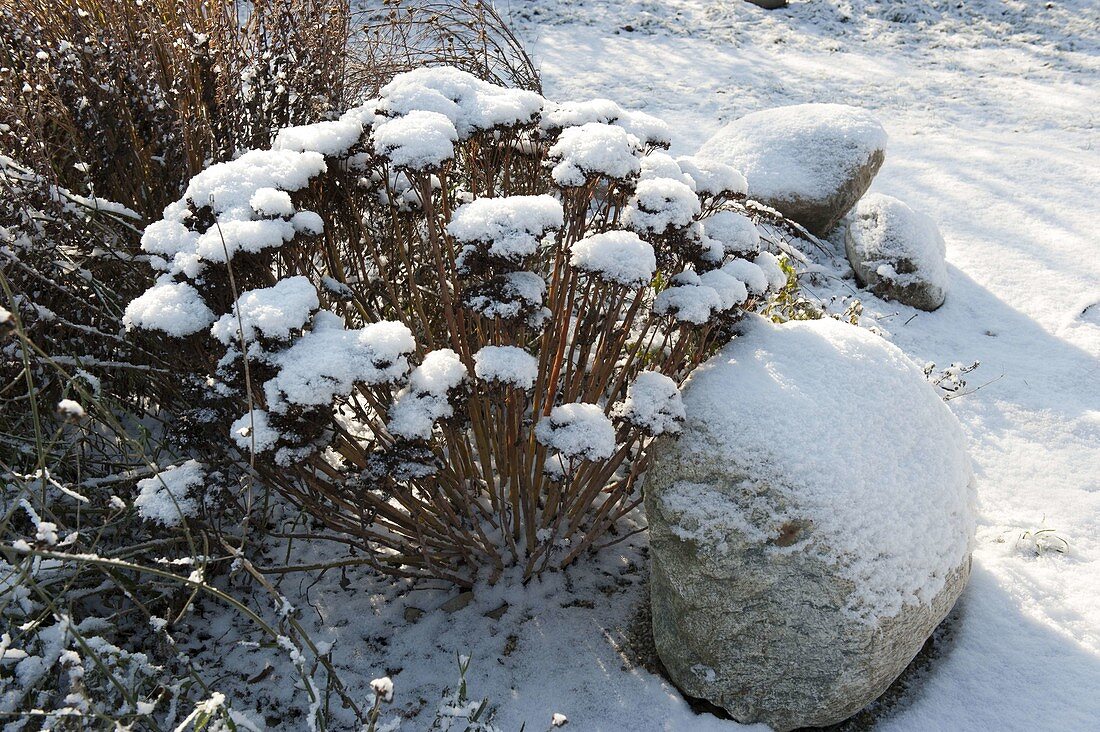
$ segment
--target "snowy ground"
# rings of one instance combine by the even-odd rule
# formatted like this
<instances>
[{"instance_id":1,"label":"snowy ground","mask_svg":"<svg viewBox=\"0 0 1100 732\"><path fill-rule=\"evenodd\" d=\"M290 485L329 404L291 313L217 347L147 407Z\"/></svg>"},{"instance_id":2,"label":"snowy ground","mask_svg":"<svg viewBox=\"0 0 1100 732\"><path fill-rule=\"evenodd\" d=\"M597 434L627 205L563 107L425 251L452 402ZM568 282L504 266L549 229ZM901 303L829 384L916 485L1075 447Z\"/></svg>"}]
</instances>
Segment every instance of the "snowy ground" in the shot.
<instances>
[{"instance_id":1,"label":"snowy ground","mask_svg":"<svg viewBox=\"0 0 1100 732\"><path fill-rule=\"evenodd\" d=\"M550 98L605 97L664 117L677 131L674 152L689 153L725 121L764 107L811 101L845 102L874 110L891 135L886 163L871 189L899 197L937 220L948 243L951 287L945 307L930 315L879 301L864 293L865 325L875 325L920 363L981 362L964 395L950 402L968 435L980 482L981 515L973 576L949 637L895 706L878 716L877 728L907 730L986 729L1094 729L1100 716L1100 266L1100 131L1100 8L1089 0L1051 3L983 0L955 4L820 0L769 13L737 0L510 0L502 0L543 71L545 90ZM553 712L565 713L579 730L728 730L739 725L692 711L668 683L632 662L629 630L644 596L645 536L606 551L599 564L517 588L480 590L471 604L451 614L437 608L450 597L445 591L388 586L358 572L327 576L311 588L289 577L281 588L298 601L320 640L334 642L333 659L365 697L365 681L387 672L395 681L394 713L415 730L430 724L444 690L457 682L456 653L473 657L467 678L472 697L489 696L502 730L546 730ZM233 643L235 630L212 626L223 661L244 679L263 672L266 653ZM276 707L292 686L267 682L250 700L261 714ZM819 294L851 294L851 282L822 284ZM1040 529L1053 529L1039 548L1030 538ZM283 718L282 729L299 728L292 718ZM484 615L509 603L498 619Z\"/></svg>"}]
</instances>

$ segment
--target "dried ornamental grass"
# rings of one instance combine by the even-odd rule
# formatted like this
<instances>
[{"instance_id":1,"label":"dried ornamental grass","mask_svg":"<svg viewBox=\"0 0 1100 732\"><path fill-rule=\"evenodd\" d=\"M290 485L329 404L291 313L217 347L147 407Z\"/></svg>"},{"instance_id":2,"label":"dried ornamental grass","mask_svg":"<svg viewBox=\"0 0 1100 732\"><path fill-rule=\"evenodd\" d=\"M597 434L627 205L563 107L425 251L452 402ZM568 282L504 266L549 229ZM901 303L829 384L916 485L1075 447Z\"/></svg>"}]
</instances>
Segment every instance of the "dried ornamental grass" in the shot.
<instances>
[{"instance_id":1,"label":"dried ornamental grass","mask_svg":"<svg viewBox=\"0 0 1100 732\"><path fill-rule=\"evenodd\" d=\"M344 106L349 7L343 0L272 0L257 4L192 0L0 0L0 261L0 303L19 314L23 326L45 354L30 354L29 366L37 386L58 399L67 387L49 361L72 367L78 378L137 419L153 419L159 411L175 409L174 392L164 380L152 395L147 375L160 364L139 339L121 337L123 307L152 283L147 267L134 267L142 226L181 194L187 181L211 162L232 158L239 150L268 146L278 128L319 120ZM17 346L10 342L0 346L0 401L13 403L0 420L0 460L32 444L31 414L17 388L27 378ZM108 451L80 467L84 472L128 461Z\"/></svg>"},{"instance_id":2,"label":"dried ornamental grass","mask_svg":"<svg viewBox=\"0 0 1100 732\"><path fill-rule=\"evenodd\" d=\"M527 576L566 565L597 544L637 502L649 439L678 431L684 416L676 386L726 338L742 313L763 308L771 294L788 288L787 275L774 254L761 250L761 210L745 208L745 179L728 165L668 155L669 130L662 122L603 100L557 104L531 91L501 88L454 68L438 67L403 73L382 88L379 96L332 121L280 131L271 150L254 151L201 172L143 235L142 245L159 273L156 285L128 305L127 326L164 334L164 350L192 353L173 378L193 385L197 407L179 418L197 446L233 444L267 481L368 556L374 567L399 575L443 578L464 586L519 563Z\"/></svg>"},{"instance_id":3,"label":"dried ornamental grass","mask_svg":"<svg viewBox=\"0 0 1100 732\"><path fill-rule=\"evenodd\" d=\"M383 0L380 5L358 9L352 15L352 40L349 49L348 83L365 96L372 96L396 74L425 66L447 65L456 67L496 84L541 92L541 83L537 69L521 43L492 5L481 0Z\"/></svg>"},{"instance_id":4,"label":"dried ornamental grass","mask_svg":"<svg viewBox=\"0 0 1100 732\"><path fill-rule=\"evenodd\" d=\"M210 162L229 159L240 150L269 145L274 132L285 125L316 121L347 105L345 84L350 12L347 0L269 0L254 4L215 0L0 0L0 148L19 162L75 191L91 185L94 194L126 205L149 217L156 217L165 204L177 198L187 180Z\"/></svg>"}]
</instances>

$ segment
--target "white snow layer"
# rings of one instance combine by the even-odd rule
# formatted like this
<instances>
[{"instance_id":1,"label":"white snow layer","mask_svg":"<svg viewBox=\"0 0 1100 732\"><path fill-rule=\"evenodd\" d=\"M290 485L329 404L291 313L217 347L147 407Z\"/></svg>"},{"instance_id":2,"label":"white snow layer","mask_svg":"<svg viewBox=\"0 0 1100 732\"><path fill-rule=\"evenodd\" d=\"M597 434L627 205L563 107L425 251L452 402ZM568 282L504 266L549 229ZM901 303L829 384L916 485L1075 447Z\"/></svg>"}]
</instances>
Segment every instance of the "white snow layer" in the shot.
<instances>
[{"instance_id":1,"label":"white snow layer","mask_svg":"<svg viewBox=\"0 0 1100 732\"><path fill-rule=\"evenodd\" d=\"M578 127L570 127L563 130L557 141L549 150L550 158L556 162L551 171L552 177L557 184L564 187L582 187L591 176L602 176L615 180L625 180L640 173L641 143L637 137L616 126L594 122L590 122Z\"/></svg>"},{"instance_id":2,"label":"white snow layer","mask_svg":"<svg viewBox=\"0 0 1100 732\"><path fill-rule=\"evenodd\" d=\"M521 348L513 346L484 346L474 356L476 376L485 381L503 383L522 390L532 389L537 377L538 365L537 358Z\"/></svg>"},{"instance_id":3,"label":"white snow layer","mask_svg":"<svg viewBox=\"0 0 1100 732\"><path fill-rule=\"evenodd\" d=\"M723 311L742 305L748 298L748 289L743 282L722 269L706 271L698 278L699 284L714 289L718 295L721 307Z\"/></svg>"},{"instance_id":4,"label":"white snow layer","mask_svg":"<svg viewBox=\"0 0 1100 732\"><path fill-rule=\"evenodd\" d=\"M641 112L625 110L616 103L607 99L599 98L585 101L547 102L540 121L540 126L544 131L552 132L571 127L578 127L590 123L596 123L618 126L647 144L666 145L671 142L671 131L668 125L661 119Z\"/></svg>"},{"instance_id":5,"label":"white snow layer","mask_svg":"<svg viewBox=\"0 0 1100 732\"><path fill-rule=\"evenodd\" d=\"M681 447L729 461L757 480L767 482L782 495L788 511L813 522L812 546L804 548L826 557L855 587L847 611L867 619L895 616L905 604L930 601L943 586L947 575L967 558L974 535L974 486L965 437L958 422L924 377L924 373L895 346L866 330L831 318L775 325L763 317L749 316L744 332L688 378L683 393L687 416Z\"/></svg>"},{"instance_id":6,"label":"white snow layer","mask_svg":"<svg viewBox=\"0 0 1100 732\"><path fill-rule=\"evenodd\" d=\"M499 125L512 126L529 122L541 111L544 101L541 96L533 92L493 85L469 73L450 67L422 67L397 76L381 90L380 110L393 115L406 117L415 112L426 111L444 116L449 120L461 140L477 131L486 130Z\"/></svg>"},{"instance_id":7,"label":"white snow layer","mask_svg":"<svg viewBox=\"0 0 1100 732\"><path fill-rule=\"evenodd\" d=\"M695 192L696 184L692 177L686 174L676 160L664 150L653 150L643 157L640 162L641 168L639 178L643 180L662 178L672 179L685 184Z\"/></svg>"},{"instance_id":8,"label":"white snow layer","mask_svg":"<svg viewBox=\"0 0 1100 732\"><path fill-rule=\"evenodd\" d=\"M851 161L865 162L876 151L885 149L888 137L881 125L869 112L848 105L815 103L785 106L753 113L736 120L720 130L701 147L697 155L733 165L747 177L750 196L768 199L820 198L838 189L851 168Z\"/></svg>"},{"instance_id":9,"label":"white snow layer","mask_svg":"<svg viewBox=\"0 0 1100 732\"><path fill-rule=\"evenodd\" d=\"M651 178L639 182L632 198L623 215L624 223L635 231L656 235L660 235L674 229L682 229L689 226L701 210L701 204L693 189L683 182L670 178Z\"/></svg>"},{"instance_id":10,"label":"white snow layer","mask_svg":"<svg viewBox=\"0 0 1100 732\"><path fill-rule=\"evenodd\" d=\"M288 192L265 186L256 190L251 197L249 201L252 208L261 215L285 217L293 216L295 210Z\"/></svg>"},{"instance_id":11,"label":"white snow layer","mask_svg":"<svg viewBox=\"0 0 1100 732\"><path fill-rule=\"evenodd\" d=\"M679 157L676 161L684 174L690 178L697 193L701 195L712 196L720 194L746 195L748 190L747 182L743 174L732 166L718 161L695 156Z\"/></svg>"},{"instance_id":12,"label":"white snow layer","mask_svg":"<svg viewBox=\"0 0 1100 732\"><path fill-rule=\"evenodd\" d=\"M182 274L190 278L199 277L208 262L224 263L239 252L256 252L283 245L301 231L312 234L320 233L323 225L318 214L303 211L295 213L288 193L306 187L311 179L327 169L324 158L318 151L299 152L294 150L253 150L245 153L236 159L210 166L192 178L183 197L165 208L162 219L149 224L142 233L141 244L143 250L155 256L156 265L172 274ZM191 213L190 202L196 210L209 206L215 215L215 223L202 233L189 229L185 224Z\"/></svg>"},{"instance_id":13,"label":"white snow layer","mask_svg":"<svg viewBox=\"0 0 1100 732\"><path fill-rule=\"evenodd\" d=\"M707 236L718 241L722 244L725 254L744 256L748 254L754 254L760 250L761 239L755 223L747 216L737 212L726 210L721 210L702 219L704 230Z\"/></svg>"},{"instance_id":14,"label":"white snow layer","mask_svg":"<svg viewBox=\"0 0 1100 732\"><path fill-rule=\"evenodd\" d=\"M127 305L122 322L128 327L159 330L176 337L184 337L198 332L212 323L215 315L203 300L196 289L186 282L174 282L165 275L152 287Z\"/></svg>"},{"instance_id":15,"label":"white snow layer","mask_svg":"<svg viewBox=\"0 0 1100 732\"><path fill-rule=\"evenodd\" d=\"M314 328L295 341L291 347L273 356L271 361L280 369L278 374L264 384L265 394L270 411L284 414L290 405L319 406L330 404L335 396L349 394L356 383L376 384L397 382L404 378L408 370L407 356L414 350L415 344L411 331L403 324L393 321L371 323L360 329L344 330L339 316L321 311L314 318Z\"/></svg>"},{"instance_id":16,"label":"white snow layer","mask_svg":"<svg viewBox=\"0 0 1100 732\"><path fill-rule=\"evenodd\" d=\"M199 502L193 491L204 483L205 473L204 466L196 460L191 459L177 466L167 468L153 477L138 481L137 486L139 494L134 501L134 505L142 519L166 526L179 526L186 518L190 518L198 514Z\"/></svg>"},{"instance_id":17,"label":"white snow layer","mask_svg":"<svg viewBox=\"0 0 1100 732\"><path fill-rule=\"evenodd\" d=\"M191 200L198 206L211 205L216 213L248 211L250 197L260 188L273 188L286 191L296 191L308 185L310 179L327 169L324 158L320 153L289 150L252 150L233 160L213 165L194 176L189 183L182 200ZM175 213L177 209L174 203L169 208Z\"/></svg>"},{"instance_id":18,"label":"white snow layer","mask_svg":"<svg viewBox=\"0 0 1100 732\"><path fill-rule=\"evenodd\" d=\"M246 452L254 451L260 453L270 449L274 446L280 437L279 432L270 425L269 415L265 410L255 409L234 421L230 428L230 435L240 449Z\"/></svg>"},{"instance_id":19,"label":"white snow layer","mask_svg":"<svg viewBox=\"0 0 1100 732\"><path fill-rule=\"evenodd\" d=\"M416 171L436 169L454 156L453 143L459 138L455 126L447 116L434 111L413 110L403 116L383 122L374 128L373 143L376 152L386 157L394 166Z\"/></svg>"},{"instance_id":20,"label":"white snow layer","mask_svg":"<svg viewBox=\"0 0 1100 732\"><path fill-rule=\"evenodd\" d=\"M723 264L721 270L727 274L743 282L747 287L749 292L755 295L762 295L767 292L769 284L769 277L759 265L746 259L736 258Z\"/></svg>"},{"instance_id":21,"label":"white snow layer","mask_svg":"<svg viewBox=\"0 0 1100 732\"><path fill-rule=\"evenodd\" d=\"M556 451L568 459L600 460L608 458L615 452L615 428L599 405L586 403L570 403L554 407L548 417L544 417L536 424L536 437L540 443Z\"/></svg>"},{"instance_id":22,"label":"white snow layer","mask_svg":"<svg viewBox=\"0 0 1100 732\"><path fill-rule=\"evenodd\" d=\"M273 286L246 292L237 301L233 310L219 319L211 328L211 334L224 345L234 344L243 336L245 341L254 341L258 333L268 338L286 341L294 330L302 327L319 304L316 290L307 277L299 275L281 280Z\"/></svg>"},{"instance_id":23,"label":"white snow layer","mask_svg":"<svg viewBox=\"0 0 1100 732\"><path fill-rule=\"evenodd\" d=\"M86 413L82 405L77 401L70 399L60 399L56 406L56 411L61 415L68 419L80 419L84 417Z\"/></svg>"},{"instance_id":24,"label":"white snow layer","mask_svg":"<svg viewBox=\"0 0 1100 732\"><path fill-rule=\"evenodd\" d=\"M326 156L335 157L346 155L351 148L358 142L363 133L365 125L374 121L373 108L375 101L345 112L339 119L285 128L278 132L272 146L276 149L284 149L304 152L309 151L318 152Z\"/></svg>"},{"instance_id":25,"label":"white snow layer","mask_svg":"<svg viewBox=\"0 0 1100 732\"><path fill-rule=\"evenodd\" d=\"M537 250L540 238L550 231L560 228L563 224L563 211L561 203L549 195L532 195L495 198L480 198L456 208L447 230L458 241L464 243L483 243L488 245L487 254L517 264Z\"/></svg>"},{"instance_id":26,"label":"white snow layer","mask_svg":"<svg viewBox=\"0 0 1100 732\"><path fill-rule=\"evenodd\" d=\"M854 207L849 224L849 233L865 264L881 277L903 286L915 281L926 283L945 291L948 287L948 275L945 261L946 245L934 221L925 214L915 211L898 199L878 193L867 193ZM906 261L916 269L911 273L898 273L894 266L900 261Z\"/></svg>"},{"instance_id":27,"label":"white snow layer","mask_svg":"<svg viewBox=\"0 0 1100 732\"><path fill-rule=\"evenodd\" d=\"M769 251L761 251L754 257L753 262L764 274L768 284L768 289L776 291L782 288L787 282L787 276L784 272L777 257Z\"/></svg>"},{"instance_id":28,"label":"white snow layer","mask_svg":"<svg viewBox=\"0 0 1100 732\"><path fill-rule=\"evenodd\" d=\"M629 388L625 400L614 408L613 415L645 430L647 434L655 436L667 433L673 434L681 432L681 426L686 417L685 408L677 385L671 378L655 371L644 371L639 373Z\"/></svg>"},{"instance_id":29,"label":"white snow layer","mask_svg":"<svg viewBox=\"0 0 1100 732\"><path fill-rule=\"evenodd\" d=\"M724 299L713 287L701 283L701 279L696 278L697 281L671 286L661 291L655 299L653 309L656 313L669 315L681 321L701 325L705 323L716 313L722 311Z\"/></svg>"},{"instance_id":30,"label":"white snow layer","mask_svg":"<svg viewBox=\"0 0 1100 732\"><path fill-rule=\"evenodd\" d=\"M626 286L637 286L647 284L651 281L656 270L656 261L653 247L633 232L618 230L587 236L571 245L571 265L577 269L597 275L606 281Z\"/></svg>"},{"instance_id":31,"label":"white snow layer","mask_svg":"<svg viewBox=\"0 0 1100 732\"><path fill-rule=\"evenodd\" d=\"M431 438L433 427L438 420L453 417L454 411L448 397L450 391L458 387L467 376L467 370L456 352L450 349L440 349L428 353L421 364L411 373L408 387L399 392L392 406L387 428L391 434L411 440L427 440Z\"/></svg>"}]
</instances>

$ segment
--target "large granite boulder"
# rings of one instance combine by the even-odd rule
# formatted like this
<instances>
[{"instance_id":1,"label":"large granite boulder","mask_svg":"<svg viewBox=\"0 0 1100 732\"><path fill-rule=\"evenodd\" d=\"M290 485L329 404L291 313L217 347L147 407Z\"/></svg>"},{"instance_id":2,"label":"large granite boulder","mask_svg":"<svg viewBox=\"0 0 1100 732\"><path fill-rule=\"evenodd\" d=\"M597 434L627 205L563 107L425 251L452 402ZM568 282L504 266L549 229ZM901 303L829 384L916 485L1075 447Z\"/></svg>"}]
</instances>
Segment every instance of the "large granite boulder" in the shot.
<instances>
[{"instance_id":1,"label":"large granite boulder","mask_svg":"<svg viewBox=\"0 0 1100 732\"><path fill-rule=\"evenodd\" d=\"M687 417L680 439L662 438L653 447L644 491L651 541L651 596L655 647L672 680L687 694L724 707L738 722L765 722L778 730L838 723L878 697L907 666L956 601L969 576L974 517L972 476L962 428L917 367L894 345L866 330L830 318L777 325L752 315L741 334L692 375L682 390Z\"/></svg>"},{"instance_id":2,"label":"large granite boulder","mask_svg":"<svg viewBox=\"0 0 1100 732\"><path fill-rule=\"evenodd\" d=\"M696 156L716 160L735 167L747 177L750 197L774 208L819 236L824 236L835 226L865 192L884 161L887 136L881 125L866 111L850 106L835 104L801 104L765 110L747 115L725 126L702 145Z\"/></svg>"},{"instance_id":3,"label":"large granite boulder","mask_svg":"<svg viewBox=\"0 0 1100 732\"><path fill-rule=\"evenodd\" d=\"M867 287L880 297L896 301L927 311L934 311L944 303L948 282L945 258L945 243L935 223L927 216L914 210L898 199L873 193L862 198L852 212L845 239L846 253L860 285Z\"/></svg>"}]
</instances>

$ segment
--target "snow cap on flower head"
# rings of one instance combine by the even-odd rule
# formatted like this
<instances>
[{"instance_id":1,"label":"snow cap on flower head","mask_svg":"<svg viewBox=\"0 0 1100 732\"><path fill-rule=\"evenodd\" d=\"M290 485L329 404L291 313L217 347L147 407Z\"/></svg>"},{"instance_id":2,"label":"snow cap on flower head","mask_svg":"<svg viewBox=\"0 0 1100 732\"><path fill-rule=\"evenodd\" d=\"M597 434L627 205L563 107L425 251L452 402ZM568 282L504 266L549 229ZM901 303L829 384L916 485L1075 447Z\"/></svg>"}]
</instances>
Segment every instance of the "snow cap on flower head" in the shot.
<instances>
[{"instance_id":1,"label":"snow cap on flower head","mask_svg":"<svg viewBox=\"0 0 1100 732\"><path fill-rule=\"evenodd\" d=\"M549 416L541 418L536 427L536 438L542 444L557 451L568 459L600 460L608 458L615 452L615 432L613 424L598 405L586 403L570 403L554 407Z\"/></svg>"}]
</instances>

